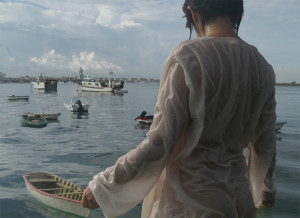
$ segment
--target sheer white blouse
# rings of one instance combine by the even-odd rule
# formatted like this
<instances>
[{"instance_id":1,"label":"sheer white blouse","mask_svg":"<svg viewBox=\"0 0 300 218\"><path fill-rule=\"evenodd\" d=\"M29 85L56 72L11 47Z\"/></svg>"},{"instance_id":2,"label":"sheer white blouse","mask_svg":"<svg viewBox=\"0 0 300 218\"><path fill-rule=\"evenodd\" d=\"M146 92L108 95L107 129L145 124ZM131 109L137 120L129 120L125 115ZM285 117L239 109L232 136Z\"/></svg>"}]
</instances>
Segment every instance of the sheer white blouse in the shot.
<instances>
[{"instance_id":1,"label":"sheer white blouse","mask_svg":"<svg viewBox=\"0 0 300 218\"><path fill-rule=\"evenodd\" d=\"M137 147L118 159L114 166L108 168L94 177L89 186L105 216L110 218L122 215L143 201L142 217L148 218L155 217L165 218L170 217L243 217L255 213L254 204L258 207L264 198L275 198L275 189L273 183L273 175L276 146L276 138L274 129L276 120L275 107L275 75L273 70L256 48L237 38L230 38L202 37L180 43L170 54L165 64L154 114L154 120L146 139L140 143ZM247 166L242 150L247 146L250 150Z\"/></svg>"}]
</instances>

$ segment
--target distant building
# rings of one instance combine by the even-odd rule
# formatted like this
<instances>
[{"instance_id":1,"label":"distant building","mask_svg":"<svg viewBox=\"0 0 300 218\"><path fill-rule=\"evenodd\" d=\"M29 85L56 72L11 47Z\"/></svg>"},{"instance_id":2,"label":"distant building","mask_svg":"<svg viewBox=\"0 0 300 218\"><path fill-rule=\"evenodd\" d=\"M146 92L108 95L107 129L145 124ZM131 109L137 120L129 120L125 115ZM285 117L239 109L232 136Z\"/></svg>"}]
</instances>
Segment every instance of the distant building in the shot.
<instances>
[{"instance_id":1,"label":"distant building","mask_svg":"<svg viewBox=\"0 0 300 218\"><path fill-rule=\"evenodd\" d=\"M79 80L83 80L84 76L83 71L84 70L80 67L78 74L78 78Z\"/></svg>"}]
</instances>

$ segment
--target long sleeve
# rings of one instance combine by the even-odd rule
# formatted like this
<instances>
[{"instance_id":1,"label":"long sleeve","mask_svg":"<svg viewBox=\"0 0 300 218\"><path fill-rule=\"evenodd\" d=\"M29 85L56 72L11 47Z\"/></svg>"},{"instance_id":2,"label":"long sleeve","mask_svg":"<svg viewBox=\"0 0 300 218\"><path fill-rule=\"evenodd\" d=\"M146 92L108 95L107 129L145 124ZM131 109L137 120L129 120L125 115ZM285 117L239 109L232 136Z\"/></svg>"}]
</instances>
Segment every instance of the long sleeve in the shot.
<instances>
[{"instance_id":1,"label":"long sleeve","mask_svg":"<svg viewBox=\"0 0 300 218\"><path fill-rule=\"evenodd\" d=\"M249 181L251 188L255 205L258 208L263 200L275 200L276 190L274 184L274 174L276 154L276 134L274 129L275 127L276 119L275 106L276 108L275 93L275 87L274 89L275 78L271 83L273 87L268 99L263 108L258 124L256 131L256 135L253 139L250 153L249 164Z\"/></svg>"},{"instance_id":2,"label":"long sleeve","mask_svg":"<svg viewBox=\"0 0 300 218\"><path fill-rule=\"evenodd\" d=\"M165 167L174 147L186 128L188 120L188 102L189 90L186 85L184 73L183 69L176 60L176 56L170 55L166 62L163 74L162 74L159 92L154 114L154 119L146 139L135 148L117 160L114 166L108 168L104 171L97 174L89 184L89 186L105 216L108 217L116 217L125 213L141 202L157 181Z\"/></svg>"}]
</instances>

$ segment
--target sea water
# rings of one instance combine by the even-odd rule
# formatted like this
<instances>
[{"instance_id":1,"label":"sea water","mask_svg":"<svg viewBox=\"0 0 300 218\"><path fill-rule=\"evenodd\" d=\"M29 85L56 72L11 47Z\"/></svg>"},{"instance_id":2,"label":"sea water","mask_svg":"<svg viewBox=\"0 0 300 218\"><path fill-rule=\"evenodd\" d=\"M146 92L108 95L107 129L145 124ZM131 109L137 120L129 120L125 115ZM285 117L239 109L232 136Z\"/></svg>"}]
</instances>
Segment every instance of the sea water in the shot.
<instances>
[{"instance_id":1,"label":"sea water","mask_svg":"<svg viewBox=\"0 0 300 218\"><path fill-rule=\"evenodd\" d=\"M159 86L159 83L126 83L125 88L129 92L124 94L102 93L82 93L76 84L58 84L57 92L48 92L34 90L29 83L24 84L0 84L0 218L27 217L31 218L50 217L72 217L72 215L63 213L44 206L28 195L22 175L31 172L47 172L52 173L85 187L95 174L114 164L117 158L138 145L146 136L149 129L144 126L137 125L136 117L144 110L149 114L153 113ZM277 112L278 120L287 122L277 135L276 185L277 189L276 205L271 209L258 209L258 218L293 218L300 217L300 176L299 172L300 144L300 119L299 115L300 101L300 87L276 87ZM44 128L29 128L20 126L20 115L24 112L34 112L61 113L57 122L51 122ZM88 115L80 116L67 111L63 104L78 95L87 96L90 106ZM29 95L29 101L8 101L6 96L13 95ZM131 211L122 217L126 218L140 217L141 203ZM104 217L100 209L92 211L90 217Z\"/></svg>"}]
</instances>

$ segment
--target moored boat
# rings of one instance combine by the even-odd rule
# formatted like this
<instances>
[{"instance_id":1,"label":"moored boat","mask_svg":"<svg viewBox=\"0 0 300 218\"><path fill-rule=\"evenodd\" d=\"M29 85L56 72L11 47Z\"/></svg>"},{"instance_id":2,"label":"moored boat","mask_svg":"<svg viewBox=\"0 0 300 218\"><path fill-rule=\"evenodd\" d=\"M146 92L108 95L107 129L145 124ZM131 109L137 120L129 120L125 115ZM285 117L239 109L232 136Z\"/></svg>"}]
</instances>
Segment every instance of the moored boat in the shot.
<instances>
[{"instance_id":1,"label":"moored boat","mask_svg":"<svg viewBox=\"0 0 300 218\"><path fill-rule=\"evenodd\" d=\"M21 124L21 126L26 127L41 128L47 126L47 121L46 119L39 115L28 115L24 114L20 116L22 117L20 122Z\"/></svg>"},{"instance_id":2,"label":"moored boat","mask_svg":"<svg viewBox=\"0 0 300 218\"><path fill-rule=\"evenodd\" d=\"M29 100L29 96L17 96L13 95L11 96L7 96L8 98L8 100Z\"/></svg>"},{"instance_id":3,"label":"moored boat","mask_svg":"<svg viewBox=\"0 0 300 218\"><path fill-rule=\"evenodd\" d=\"M23 175L27 190L33 197L45 205L58 210L73 214L84 217L88 217L91 211L87 208L83 208L80 203L84 189L80 186L64 179L58 176L52 174L41 172L35 172Z\"/></svg>"},{"instance_id":4,"label":"moored boat","mask_svg":"<svg viewBox=\"0 0 300 218\"><path fill-rule=\"evenodd\" d=\"M138 120L139 124L151 125L154 117L153 115L146 115L147 112L146 111L142 111L141 115L140 115L134 119L137 120Z\"/></svg>"},{"instance_id":5,"label":"moored boat","mask_svg":"<svg viewBox=\"0 0 300 218\"><path fill-rule=\"evenodd\" d=\"M101 81L93 78L85 77L81 83L81 85L80 86L82 91L95 92L113 92L122 90L124 86L124 81L122 80L117 80L113 72L109 72L108 75L108 81ZM125 93L125 92L126 91L122 92Z\"/></svg>"},{"instance_id":6,"label":"moored boat","mask_svg":"<svg viewBox=\"0 0 300 218\"><path fill-rule=\"evenodd\" d=\"M40 77L36 77L38 78L36 80L31 82L31 83L34 88L35 89L49 91L57 91L57 85L58 81L56 79L44 78L41 73Z\"/></svg>"},{"instance_id":7,"label":"moored boat","mask_svg":"<svg viewBox=\"0 0 300 218\"><path fill-rule=\"evenodd\" d=\"M24 115L33 116L38 115L44 118L48 121L49 120L58 120L58 116L59 117L61 113L41 113L31 112L27 112L20 115Z\"/></svg>"},{"instance_id":8,"label":"moored boat","mask_svg":"<svg viewBox=\"0 0 300 218\"><path fill-rule=\"evenodd\" d=\"M64 105L67 109L68 111L77 112L87 112L89 108L89 104L88 103L87 98L81 97L76 97L72 98L70 102L65 102Z\"/></svg>"}]
</instances>

